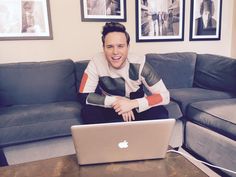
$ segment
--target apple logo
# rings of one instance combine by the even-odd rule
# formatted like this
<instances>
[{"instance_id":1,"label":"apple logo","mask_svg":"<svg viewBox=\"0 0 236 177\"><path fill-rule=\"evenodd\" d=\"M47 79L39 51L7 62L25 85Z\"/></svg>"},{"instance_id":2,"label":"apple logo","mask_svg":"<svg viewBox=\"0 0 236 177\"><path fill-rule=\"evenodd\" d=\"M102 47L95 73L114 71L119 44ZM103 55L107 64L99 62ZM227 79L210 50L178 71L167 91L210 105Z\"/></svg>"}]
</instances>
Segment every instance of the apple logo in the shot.
<instances>
[{"instance_id":1,"label":"apple logo","mask_svg":"<svg viewBox=\"0 0 236 177\"><path fill-rule=\"evenodd\" d=\"M124 141L122 141L118 143L118 147L122 149L127 148L128 148L128 143L125 139Z\"/></svg>"}]
</instances>

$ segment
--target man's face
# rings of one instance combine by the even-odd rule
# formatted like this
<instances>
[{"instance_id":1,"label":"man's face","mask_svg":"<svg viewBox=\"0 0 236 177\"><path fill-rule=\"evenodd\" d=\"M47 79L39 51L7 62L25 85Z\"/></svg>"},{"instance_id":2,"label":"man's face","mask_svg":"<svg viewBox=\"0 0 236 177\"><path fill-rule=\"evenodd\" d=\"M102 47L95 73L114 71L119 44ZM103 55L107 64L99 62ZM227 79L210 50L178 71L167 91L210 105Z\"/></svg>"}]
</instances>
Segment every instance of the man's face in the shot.
<instances>
[{"instance_id":1,"label":"man's face","mask_svg":"<svg viewBox=\"0 0 236 177\"><path fill-rule=\"evenodd\" d=\"M212 16L210 16L210 12L208 10L204 10L203 12L203 16L207 19L208 19Z\"/></svg>"},{"instance_id":2,"label":"man's face","mask_svg":"<svg viewBox=\"0 0 236 177\"><path fill-rule=\"evenodd\" d=\"M204 3L204 5L203 16L207 19L209 19L211 16L209 7L207 3Z\"/></svg>"},{"instance_id":3,"label":"man's face","mask_svg":"<svg viewBox=\"0 0 236 177\"><path fill-rule=\"evenodd\" d=\"M33 3L26 2L23 7L24 7L25 13L32 14L33 12Z\"/></svg>"},{"instance_id":4,"label":"man's face","mask_svg":"<svg viewBox=\"0 0 236 177\"><path fill-rule=\"evenodd\" d=\"M120 32L109 32L105 37L104 44L103 48L105 56L108 62L113 68L118 69L122 68L127 58L129 46L128 46L126 37L124 33Z\"/></svg>"}]
</instances>

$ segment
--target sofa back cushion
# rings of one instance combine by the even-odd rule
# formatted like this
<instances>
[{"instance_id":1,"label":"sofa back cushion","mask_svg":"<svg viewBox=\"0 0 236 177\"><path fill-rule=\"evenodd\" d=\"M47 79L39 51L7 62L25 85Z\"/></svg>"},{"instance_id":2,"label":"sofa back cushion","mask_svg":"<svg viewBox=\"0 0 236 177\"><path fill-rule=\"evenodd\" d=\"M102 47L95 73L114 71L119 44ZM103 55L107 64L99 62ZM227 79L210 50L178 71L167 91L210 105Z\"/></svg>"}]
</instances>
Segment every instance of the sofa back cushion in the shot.
<instances>
[{"instance_id":1,"label":"sofa back cushion","mask_svg":"<svg viewBox=\"0 0 236 177\"><path fill-rule=\"evenodd\" d=\"M0 64L0 106L7 106L21 104L39 104L52 102L63 101L69 101L76 100L75 74L74 69L74 64L72 60L54 60L56 61L36 62L27 62L8 64Z\"/></svg>"},{"instance_id":2,"label":"sofa back cushion","mask_svg":"<svg viewBox=\"0 0 236 177\"><path fill-rule=\"evenodd\" d=\"M159 75L160 75L168 89L177 88L188 88L193 86L194 71L195 69L196 55L195 53L187 52L184 52L180 53L174 53L158 54L152 53L146 54L146 59L154 68Z\"/></svg>"},{"instance_id":3,"label":"sofa back cushion","mask_svg":"<svg viewBox=\"0 0 236 177\"><path fill-rule=\"evenodd\" d=\"M217 90L222 91L226 91L234 93L236 93L236 59L234 59L217 55L207 54L197 54L197 59L195 71L194 86L202 88Z\"/></svg>"}]
</instances>

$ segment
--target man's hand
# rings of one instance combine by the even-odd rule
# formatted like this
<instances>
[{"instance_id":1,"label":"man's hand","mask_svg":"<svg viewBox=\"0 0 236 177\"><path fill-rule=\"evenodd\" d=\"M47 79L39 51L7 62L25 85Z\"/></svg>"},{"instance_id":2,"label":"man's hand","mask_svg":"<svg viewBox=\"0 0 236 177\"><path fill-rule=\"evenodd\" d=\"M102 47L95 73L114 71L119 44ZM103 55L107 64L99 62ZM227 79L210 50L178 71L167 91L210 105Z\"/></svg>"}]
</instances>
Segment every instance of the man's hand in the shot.
<instances>
[{"instance_id":1,"label":"man's hand","mask_svg":"<svg viewBox=\"0 0 236 177\"><path fill-rule=\"evenodd\" d=\"M138 103L137 100L131 100L127 98L123 97L117 97L117 99L112 105L112 106L116 113L117 111L118 115L124 115L122 114L127 113L131 111L135 108L138 107Z\"/></svg>"},{"instance_id":2,"label":"man's hand","mask_svg":"<svg viewBox=\"0 0 236 177\"><path fill-rule=\"evenodd\" d=\"M132 110L128 112L122 114L123 120L126 122L135 120L135 117Z\"/></svg>"}]
</instances>

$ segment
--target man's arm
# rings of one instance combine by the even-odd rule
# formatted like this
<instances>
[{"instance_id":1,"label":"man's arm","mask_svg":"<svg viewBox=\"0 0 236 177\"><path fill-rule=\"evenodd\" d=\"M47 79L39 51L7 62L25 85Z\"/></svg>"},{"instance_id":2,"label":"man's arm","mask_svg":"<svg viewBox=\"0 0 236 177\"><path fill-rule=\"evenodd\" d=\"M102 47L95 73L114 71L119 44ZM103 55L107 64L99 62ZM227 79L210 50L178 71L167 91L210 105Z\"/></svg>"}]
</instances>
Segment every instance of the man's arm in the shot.
<instances>
[{"instance_id":1,"label":"man's arm","mask_svg":"<svg viewBox=\"0 0 236 177\"><path fill-rule=\"evenodd\" d=\"M138 108L138 102L135 100L131 100L127 98L123 97L116 96L116 100L112 105L113 108L118 115L122 115L124 121L130 121L135 120L135 117L132 109L136 108L137 106Z\"/></svg>"},{"instance_id":2,"label":"man's arm","mask_svg":"<svg viewBox=\"0 0 236 177\"><path fill-rule=\"evenodd\" d=\"M143 68L141 72L142 80L142 81L146 88L150 91L151 95L143 97L144 98L139 98L131 100L126 98L120 98L116 100L113 104L113 107L116 112L120 115L127 112L132 110L132 109L136 108L138 112L141 112L147 110L152 107L160 105L164 105L168 104L170 99L169 92L165 86L162 80L157 74L150 64L146 63L145 63Z\"/></svg>"},{"instance_id":3,"label":"man's arm","mask_svg":"<svg viewBox=\"0 0 236 177\"><path fill-rule=\"evenodd\" d=\"M96 67L93 61L94 60L91 60L88 65L84 73L80 84L79 93L79 98L82 104L87 104L104 107L112 107L112 103L116 100L116 98L112 96L108 96L102 95L95 93L95 91L98 85L99 79L99 78Z\"/></svg>"},{"instance_id":4,"label":"man's arm","mask_svg":"<svg viewBox=\"0 0 236 177\"><path fill-rule=\"evenodd\" d=\"M140 112L144 111L152 107L161 105L165 105L169 103L170 99L169 92L166 87L161 78L152 67L149 63L145 62L144 66L141 72L142 81L146 88L148 89L151 94L151 95L142 98L136 99L139 105L137 111Z\"/></svg>"},{"instance_id":5,"label":"man's arm","mask_svg":"<svg viewBox=\"0 0 236 177\"><path fill-rule=\"evenodd\" d=\"M132 100L129 99L124 97L117 97L116 101L112 104L113 109L120 115L126 112L128 112L132 110L133 109L138 107L138 101L134 99Z\"/></svg>"}]
</instances>

